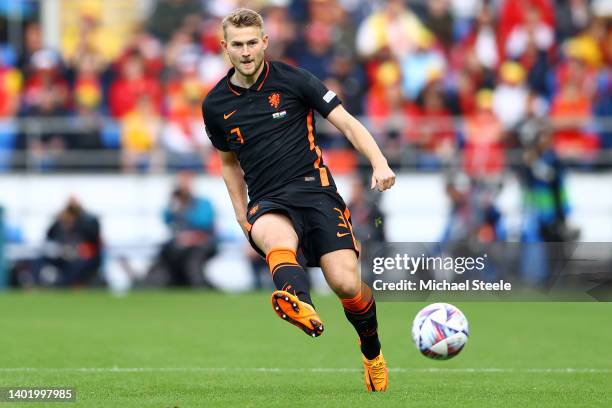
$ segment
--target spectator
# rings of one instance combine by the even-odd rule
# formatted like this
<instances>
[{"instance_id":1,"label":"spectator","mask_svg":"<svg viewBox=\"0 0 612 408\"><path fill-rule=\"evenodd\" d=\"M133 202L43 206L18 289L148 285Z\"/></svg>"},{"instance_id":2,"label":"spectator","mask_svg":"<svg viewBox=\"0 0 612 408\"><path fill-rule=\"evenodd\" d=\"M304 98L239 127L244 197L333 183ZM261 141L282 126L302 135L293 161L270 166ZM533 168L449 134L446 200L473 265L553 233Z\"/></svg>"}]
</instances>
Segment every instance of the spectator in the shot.
<instances>
[{"instance_id":1,"label":"spectator","mask_svg":"<svg viewBox=\"0 0 612 408\"><path fill-rule=\"evenodd\" d=\"M435 39L431 33L424 29L415 37L415 49L413 53L405 56L400 60L402 72L402 88L404 96L411 100L415 100L430 79L442 76L446 68L446 60L443 53L435 47Z\"/></svg>"},{"instance_id":2,"label":"spectator","mask_svg":"<svg viewBox=\"0 0 612 408\"><path fill-rule=\"evenodd\" d=\"M199 52L199 48L192 37L186 30L178 28L172 35L169 42L166 45L164 55L164 59L165 65L171 69L177 69L181 62L180 60L187 54L196 54Z\"/></svg>"},{"instance_id":3,"label":"spectator","mask_svg":"<svg viewBox=\"0 0 612 408\"><path fill-rule=\"evenodd\" d=\"M36 89L36 104L31 106L27 112L29 117L23 117L18 146L24 149L29 149L31 153L31 160L29 164L39 171L45 171L62 166L61 160L63 154L68 146L71 137L69 128L68 113L64 106L61 96L56 93L57 85L47 82L43 82Z\"/></svg>"},{"instance_id":4,"label":"spectator","mask_svg":"<svg viewBox=\"0 0 612 408\"><path fill-rule=\"evenodd\" d=\"M539 110L537 100L531 99L529 103L526 117L517 128L518 141L523 150L522 159L519 174L524 190L524 200L526 219L529 224L524 224L524 239L528 242L552 242L565 241L570 238L566 223L569 207L565 182L565 167L562 163L559 156L553 148L553 141L551 129Z\"/></svg>"},{"instance_id":5,"label":"spectator","mask_svg":"<svg viewBox=\"0 0 612 408\"><path fill-rule=\"evenodd\" d=\"M306 46L300 48L298 53L294 57L297 65L307 70L322 80L330 74L329 70L333 56L332 43L332 28L320 22L313 22L306 27L305 34Z\"/></svg>"},{"instance_id":6,"label":"spectator","mask_svg":"<svg viewBox=\"0 0 612 408\"><path fill-rule=\"evenodd\" d=\"M450 215L441 242L445 244L446 250L462 252L466 249L462 247L475 243L488 243L504 241L507 237L503 221L503 216L495 202L498 193L501 186L496 182L481 179L479 180L471 178L463 172L456 169L451 169L447 176L446 193L450 201Z\"/></svg>"},{"instance_id":7,"label":"spectator","mask_svg":"<svg viewBox=\"0 0 612 408\"><path fill-rule=\"evenodd\" d=\"M406 136L412 144L419 148L420 152L419 159L419 165L426 167L432 166L436 167L442 162L449 162L456 148L453 116L447 108L443 86L441 80L433 80L425 87L418 100L419 104L412 109L410 122L414 125L406 127Z\"/></svg>"},{"instance_id":8,"label":"spectator","mask_svg":"<svg viewBox=\"0 0 612 408\"><path fill-rule=\"evenodd\" d=\"M409 9L405 5L403 0L388 0L381 11L376 12L367 17L360 25L357 32L356 45L359 55L366 58L371 58L383 55L390 55L396 58L402 58L413 51L418 37L426 29L416 15Z\"/></svg>"},{"instance_id":9,"label":"spectator","mask_svg":"<svg viewBox=\"0 0 612 408\"><path fill-rule=\"evenodd\" d=\"M516 62L507 61L500 67L500 77L501 81L494 90L493 99L493 110L496 115L501 121L506 131L512 130L524 117L526 111L529 92L525 84L525 72L522 66Z\"/></svg>"},{"instance_id":10,"label":"spectator","mask_svg":"<svg viewBox=\"0 0 612 408\"><path fill-rule=\"evenodd\" d=\"M460 61L452 63L463 67L463 61L466 57L466 53L473 53L475 58L482 67L488 70L495 70L500 62L498 35L495 24L495 18L491 5L483 4L478 12L475 23L471 31L462 42L458 42L453 53L453 59Z\"/></svg>"},{"instance_id":11,"label":"spectator","mask_svg":"<svg viewBox=\"0 0 612 408\"><path fill-rule=\"evenodd\" d=\"M207 147L208 143L203 127L201 116L201 103L206 93L205 85L198 75L198 54L188 51L179 59L173 77L168 81L165 94L165 104L167 108L166 122L163 127L162 134L162 142L168 154L168 164L173 167L200 169L203 165L203 161L208 153Z\"/></svg>"},{"instance_id":12,"label":"spectator","mask_svg":"<svg viewBox=\"0 0 612 408\"><path fill-rule=\"evenodd\" d=\"M67 109L69 106L69 98L70 92L65 73L63 69L59 55L56 52L49 49L42 49L33 54L31 58L29 73L26 76L23 99L23 113L35 115L35 112L40 110L42 105L50 102L46 99L49 95L53 101L53 105L62 109Z\"/></svg>"},{"instance_id":13,"label":"spectator","mask_svg":"<svg viewBox=\"0 0 612 408\"><path fill-rule=\"evenodd\" d=\"M342 96L343 105L348 112L356 116L360 116L363 112L363 102L365 90L364 84L366 80L361 64L357 62L349 49L345 48L339 48L334 54L331 63L331 79L336 80Z\"/></svg>"},{"instance_id":14,"label":"spectator","mask_svg":"<svg viewBox=\"0 0 612 408\"><path fill-rule=\"evenodd\" d=\"M147 168L151 171L159 171L163 166L163 157L160 156L159 149L159 136L161 129L161 121L150 99L146 94L139 97L136 107L127 114L121 120L121 157L123 171L131 172Z\"/></svg>"},{"instance_id":15,"label":"spectator","mask_svg":"<svg viewBox=\"0 0 612 408\"><path fill-rule=\"evenodd\" d=\"M100 76L104 66L100 56L92 50L84 50L76 61L76 70L73 91L74 103L73 112L73 129L68 148L81 152L86 150L95 151L103 148L101 132L103 126L103 122L100 112L103 101L103 93L102 82ZM87 158L84 160L89 164L94 164Z\"/></svg>"},{"instance_id":16,"label":"spectator","mask_svg":"<svg viewBox=\"0 0 612 408\"><path fill-rule=\"evenodd\" d=\"M566 79L562 82L559 90L552 100L550 114L553 125L553 144L558 154L565 159L571 158L582 161L593 154L598 147L598 141L596 135L589 130L593 117L592 97L582 92L584 85L581 81L585 78L585 67L583 62L572 58L568 63L568 68Z\"/></svg>"},{"instance_id":17,"label":"spectator","mask_svg":"<svg viewBox=\"0 0 612 408\"><path fill-rule=\"evenodd\" d=\"M391 61L387 61L379 65L376 71L375 81L366 95L366 113L370 121L369 126L378 142L386 150L387 156L399 153L399 145L406 123L406 104L402 96L399 84L401 77L399 68L395 62Z\"/></svg>"},{"instance_id":18,"label":"spectator","mask_svg":"<svg viewBox=\"0 0 612 408\"><path fill-rule=\"evenodd\" d=\"M148 30L163 42L168 41L174 31L179 27L183 26L189 18L198 17L202 10L200 0L159 0L156 4L151 16L149 17Z\"/></svg>"},{"instance_id":19,"label":"spectator","mask_svg":"<svg viewBox=\"0 0 612 408\"><path fill-rule=\"evenodd\" d=\"M164 48L162 43L155 37L145 30L141 24L135 27L132 35L128 41L121 56L117 59L120 65L123 60L130 58L131 54L136 53L141 56L145 74L146 77L155 78L162 74L164 69L164 63L163 54Z\"/></svg>"},{"instance_id":20,"label":"spectator","mask_svg":"<svg viewBox=\"0 0 612 408\"><path fill-rule=\"evenodd\" d=\"M155 112L160 112L162 95L160 81L146 75L144 63L142 57L138 51L132 51L118 66L120 73L119 77L115 79L111 85L109 92L109 106L111 114L116 118L121 118L133 110L136 106L139 99L146 96Z\"/></svg>"},{"instance_id":21,"label":"spectator","mask_svg":"<svg viewBox=\"0 0 612 408\"><path fill-rule=\"evenodd\" d=\"M587 27L591 19L591 13L588 0L565 0L563 1L559 1L556 7L556 15L557 23L556 27L557 37L557 41L560 43L567 39L576 35Z\"/></svg>"},{"instance_id":22,"label":"spectator","mask_svg":"<svg viewBox=\"0 0 612 408\"><path fill-rule=\"evenodd\" d=\"M44 48L42 29L41 25L37 22L32 22L27 24L24 31L24 42L22 51L18 58L17 66L25 75L29 75L32 65L31 58L36 52Z\"/></svg>"},{"instance_id":23,"label":"spectator","mask_svg":"<svg viewBox=\"0 0 612 408\"><path fill-rule=\"evenodd\" d=\"M506 50L506 54L511 58L517 59L524 55L527 50L531 47L546 53L550 50L554 42L554 33L553 26L545 22L541 16L541 12L536 6L528 5L525 11L523 21L512 28L504 45Z\"/></svg>"},{"instance_id":24,"label":"spectator","mask_svg":"<svg viewBox=\"0 0 612 408\"><path fill-rule=\"evenodd\" d=\"M72 118L73 123L72 132L69 141L69 148L74 149L85 162L85 166L81 166L80 168L96 169L104 166L104 161L99 162L95 159L99 156L98 152L103 148L102 137L103 120L99 113L88 103L87 97L83 96L77 99L75 109L75 113ZM86 90L81 90L81 93L86 93ZM107 159L107 156L101 159Z\"/></svg>"},{"instance_id":25,"label":"spectator","mask_svg":"<svg viewBox=\"0 0 612 408\"><path fill-rule=\"evenodd\" d=\"M520 271L525 280L534 284L545 284L552 272L560 267L558 259L554 252L558 251L557 247L539 245L540 242L569 242L577 240L580 234L579 230L568 225L567 218L569 211L568 197L565 184L565 168L560 158L553 148L550 129L540 120L533 118L524 127L525 131L520 132L520 141L524 149L519 175L523 186L524 220L522 227L522 240L525 244L522 249Z\"/></svg>"},{"instance_id":26,"label":"spectator","mask_svg":"<svg viewBox=\"0 0 612 408\"><path fill-rule=\"evenodd\" d=\"M585 63L591 69L599 69L604 61L604 58L602 46L606 40L607 30L605 24L602 19L594 19L591 23L582 33L566 41L563 45L563 49L566 55L572 58L578 59Z\"/></svg>"},{"instance_id":27,"label":"spectator","mask_svg":"<svg viewBox=\"0 0 612 408\"><path fill-rule=\"evenodd\" d=\"M211 202L206 198L196 196L193 192L191 175L184 173L179 175L176 186L172 193L169 204L163 214L164 221L171 231L171 238L163 245L159 254L159 262L168 275L168 286L200 286L213 287L207 279L203 269L207 261L217 253L217 239L215 233L215 213Z\"/></svg>"},{"instance_id":28,"label":"spectator","mask_svg":"<svg viewBox=\"0 0 612 408\"><path fill-rule=\"evenodd\" d=\"M470 26L477 16L480 8L484 5L485 2L478 0L450 0L451 12L455 20L454 29L454 39L459 40L463 39L470 31Z\"/></svg>"},{"instance_id":29,"label":"spectator","mask_svg":"<svg viewBox=\"0 0 612 408\"><path fill-rule=\"evenodd\" d=\"M79 59L75 63L75 76L73 88L74 102L80 106L86 106L94 110L99 110L103 102L103 93L102 82L100 77L104 69L104 65L100 58L100 56L92 51L85 51L79 55Z\"/></svg>"},{"instance_id":30,"label":"spectator","mask_svg":"<svg viewBox=\"0 0 612 408\"><path fill-rule=\"evenodd\" d=\"M493 95L490 90L480 90L477 95L477 109L475 113L466 117L464 125L465 143L463 154L463 169L471 179L491 181L499 179L505 167L505 154L503 146L503 128L502 124L492 111Z\"/></svg>"},{"instance_id":31,"label":"spectator","mask_svg":"<svg viewBox=\"0 0 612 408\"><path fill-rule=\"evenodd\" d=\"M518 27L519 30L526 25L532 29L540 24L532 24L541 22L544 26L555 27L555 14L552 0L503 0L498 13L500 18L498 27L502 47L505 47L513 30ZM502 49L502 54L505 55L505 49Z\"/></svg>"},{"instance_id":32,"label":"spectator","mask_svg":"<svg viewBox=\"0 0 612 408\"><path fill-rule=\"evenodd\" d=\"M569 238L566 223L569 207L565 182L565 169L558 155L553 148L551 132L545 121L537 117L534 113L530 112L529 118L519 127L519 141L524 150L519 174L524 188L523 198L525 207L525 214L529 221L525 224L524 239L528 242L554 242L565 241ZM531 103L530 111L534 109Z\"/></svg>"},{"instance_id":33,"label":"spectator","mask_svg":"<svg viewBox=\"0 0 612 408\"><path fill-rule=\"evenodd\" d=\"M431 0L426 2L426 12L424 20L425 25L435 36L447 52L452 45L454 21L450 6L450 0Z\"/></svg>"},{"instance_id":34,"label":"spectator","mask_svg":"<svg viewBox=\"0 0 612 408\"><path fill-rule=\"evenodd\" d=\"M64 209L60 212L47 231L43 257L41 259L40 279L42 284L63 287L87 286L93 284L100 278L99 274L102 261L102 242L100 232L100 226L97 217L87 212L76 198L70 197Z\"/></svg>"},{"instance_id":35,"label":"spectator","mask_svg":"<svg viewBox=\"0 0 612 408\"><path fill-rule=\"evenodd\" d=\"M296 39L296 28L294 23L288 14L286 7L270 6L265 10L264 17L264 25L269 36L275 40L270 43L266 51L266 56L272 60L280 60L284 59L291 44ZM215 30L215 44L218 44L216 30L218 27L218 22L214 24Z\"/></svg>"}]
</instances>

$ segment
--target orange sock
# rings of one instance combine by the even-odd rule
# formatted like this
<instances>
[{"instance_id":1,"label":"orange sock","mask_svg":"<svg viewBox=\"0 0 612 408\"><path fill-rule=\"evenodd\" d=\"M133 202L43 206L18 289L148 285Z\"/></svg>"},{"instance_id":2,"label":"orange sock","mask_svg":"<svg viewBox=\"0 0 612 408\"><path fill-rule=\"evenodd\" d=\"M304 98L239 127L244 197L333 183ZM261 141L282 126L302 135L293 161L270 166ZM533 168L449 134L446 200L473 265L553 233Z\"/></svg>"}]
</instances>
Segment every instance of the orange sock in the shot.
<instances>
[{"instance_id":1,"label":"orange sock","mask_svg":"<svg viewBox=\"0 0 612 408\"><path fill-rule=\"evenodd\" d=\"M309 292L309 284L306 272L298 263L295 250L288 248L273 248L268 254L266 258L274 282L277 289L289 292L295 295L302 301L313 305Z\"/></svg>"},{"instance_id":2,"label":"orange sock","mask_svg":"<svg viewBox=\"0 0 612 408\"><path fill-rule=\"evenodd\" d=\"M371 290L366 284L362 282L360 290L356 297L350 298L341 299L341 301L345 310L357 314L362 314L367 312L371 307L373 303L373 298Z\"/></svg>"},{"instance_id":3,"label":"orange sock","mask_svg":"<svg viewBox=\"0 0 612 408\"><path fill-rule=\"evenodd\" d=\"M290 265L299 265L297 261L296 255L295 251L289 248L275 248L270 251L266 257L266 261L268 264L271 273L273 277L279 267Z\"/></svg>"},{"instance_id":4,"label":"orange sock","mask_svg":"<svg viewBox=\"0 0 612 408\"><path fill-rule=\"evenodd\" d=\"M356 331L360 339L361 345L361 350L365 357L371 360L379 355L381 347L378 335L377 328L376 306L371 290L366 284L362 282L359 294L353 298L345 299L341 299L344 309L345 315Z\"/></svg>"}]
</instances>

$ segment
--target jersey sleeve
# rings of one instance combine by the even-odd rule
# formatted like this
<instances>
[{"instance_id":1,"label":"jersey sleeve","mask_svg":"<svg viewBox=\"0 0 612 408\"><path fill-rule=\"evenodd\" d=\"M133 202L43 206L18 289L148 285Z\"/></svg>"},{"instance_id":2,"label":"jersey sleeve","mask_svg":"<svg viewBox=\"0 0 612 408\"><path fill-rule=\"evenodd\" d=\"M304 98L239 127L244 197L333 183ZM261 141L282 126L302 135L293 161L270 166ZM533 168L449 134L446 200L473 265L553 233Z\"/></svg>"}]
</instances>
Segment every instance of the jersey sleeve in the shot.
<instances>
[{"instance_id":1,"label":"jersey sleeve","mask_svg":"<svg viewBox=\"0 0 612 408\"><path fill-rule=\"evenodd\" d=\"M323 117L327 117L332 110L342 102L340 100L335 93L327 88L324 83L308 71L298 68L297 73L298 77L296 82L297 90L304 101L320 113Z\"/></svg>"},{"instance_id":2,"label":"jersey sleeve","mask_svg":"<svg viewBox=\"0 0 612 408\"><path fill-rule=\"evenodd\" d=\"M207 107L207 100L202 105L202 114L204 122L205 128L206 133L214 147L219 150L226 152L230 150L227 140L223 131L218 125L215 119L215 115L209 110L211 109Z\"/></svg>"}]
</instances>

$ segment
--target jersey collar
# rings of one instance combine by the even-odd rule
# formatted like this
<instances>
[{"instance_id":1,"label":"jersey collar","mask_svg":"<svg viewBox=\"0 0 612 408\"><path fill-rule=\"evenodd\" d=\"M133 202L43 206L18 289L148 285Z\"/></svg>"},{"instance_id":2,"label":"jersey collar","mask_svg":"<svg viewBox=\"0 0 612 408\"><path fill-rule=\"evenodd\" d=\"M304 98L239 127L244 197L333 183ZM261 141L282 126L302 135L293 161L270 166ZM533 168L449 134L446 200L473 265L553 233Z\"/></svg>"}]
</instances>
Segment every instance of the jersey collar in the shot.
<instances>
[{"instance_id":1,"label":"jersey collar","mask_svg":"<svg viewBox=\"0 0 612 408\"><path fill-rule=\"evenodd\" d=\"M267 78L270 70L269 62L264 60L265 66L255 83L249 88L244 88L231 83L230 78L235 73L235 68L233 67L229 70L226 79L228 87L232 93L238 96L245 92L250 90L259 91L262 89L263 85Z\"/></svg>"}]
</instances>

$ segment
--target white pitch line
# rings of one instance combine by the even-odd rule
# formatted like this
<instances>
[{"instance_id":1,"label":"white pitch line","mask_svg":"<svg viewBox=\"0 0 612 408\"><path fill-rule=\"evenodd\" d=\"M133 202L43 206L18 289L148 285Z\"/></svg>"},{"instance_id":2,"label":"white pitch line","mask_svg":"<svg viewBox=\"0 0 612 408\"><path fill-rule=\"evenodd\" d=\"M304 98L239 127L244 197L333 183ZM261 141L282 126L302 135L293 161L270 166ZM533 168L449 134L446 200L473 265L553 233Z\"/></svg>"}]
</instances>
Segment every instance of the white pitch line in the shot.
<instances>
[{"instance_id":1,"label":"white pitch line","mask_svg":"<svg viewBox=\"0 0 612 408\"><path fill-rule=\"evenodd\" d=\"M242 368L234 367L230 368L218 367L97 367L63 368L9 367L0 368L0 373L21 372L43 372L58 373L62 372L69 373L115 373L180 372L227 372L232 373L249 372L272 373L349 373L362 372L361 368L274 368L264 367ZM398 373L516 373L566 373L570 374L591 373L612 373L612 368L407 368L391 367L388 371Z\"/></svg>"}]
</instances>

